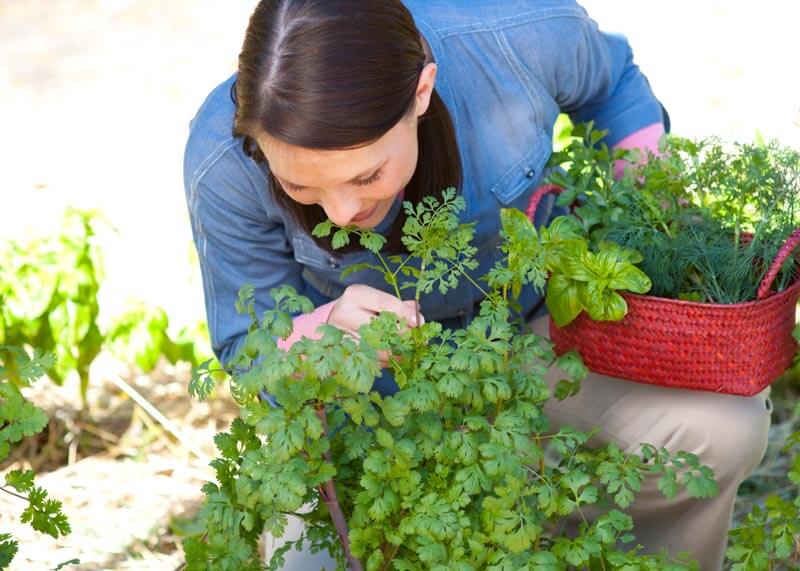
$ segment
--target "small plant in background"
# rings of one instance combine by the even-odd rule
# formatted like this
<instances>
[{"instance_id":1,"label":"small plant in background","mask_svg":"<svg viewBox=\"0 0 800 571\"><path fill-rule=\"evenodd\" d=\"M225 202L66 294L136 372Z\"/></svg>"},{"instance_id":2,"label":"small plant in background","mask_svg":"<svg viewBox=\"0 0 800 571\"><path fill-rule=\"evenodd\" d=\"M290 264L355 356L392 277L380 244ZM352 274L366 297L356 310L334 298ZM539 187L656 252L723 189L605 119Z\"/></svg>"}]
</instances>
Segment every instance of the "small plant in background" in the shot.
<instances>
[{"instance_id":1,"label":"small plant in background","mask_svg":"<svg viewBox=\"0 0 800 571\"><path fill-rule=\"evenodd\" d=\"M472 227L457 220L464 201L451 190L416 206L406 203L405 244L410 255L384 257L380 253L382 238L366 230L323 223L316 230L317 235L333 235L334 244L345 245L352 235L375 256L373 266L398 294L410 289L413 299L434 288L446 292L464 277L486 293L478 316L464 329L447 330L434 321L412 329L401 327L396 316L385 312L361 328L356 338L330 326L322 326L320 340L302 339L286 351L277 348L276 338L290 335L293 314L313 309L311 303L286 286L272 290L275 308L256 316L250 286L242 289L237 307L253 321L239 354L229 364L232 392L241 405L241 418L215 440L221 455L212 462L218 482L205 485L206 500L201 512L205 533L184 541L187 569L259 569L257 541L263 529L280 538L291 515L304 519L304 535L275 552L269 568L279 569L289 548L327 549L340 563L354 569L489 569L493 570L585 568L688 569L697 567L687 559L637 554L631 518L625 513L645 477L656 477L664 494L672 497L682 485L693 497L708 497L718 493L711 470L692 455L643 445L639 455L625 454L614 444L597 450L586 445L590 436L567 427L552 431L542 409L551 394L543 375L554 365L562 369L565 378L556 385L556 399L576 392L586 371L576 353L556 357L549 342L526 331L514 308L514 295L527 283L542 288L556 240L542 238L523 213L505 209L501 214L505 257L480 284L466 273L473 268ZM371 388L379 374L378 353L385 354L400 391L385 398ZM604 513L591 524L584 519L575 538L562 533L566 518L582 519L584 507L602 506ZM198 371L192 385L201 397L213 385L208 370ZM258 399L264 389L278 401L278 409ZM618 545L634 541L628 550Z\"/></svg>"},{"instance_id":2,"label":"small plant in background","mask_svg":"<svg viewBox=\"0 0 800 571\"><path fill-rule=\"evenodd\" d=\"M43 411L25 399L19 390L18 385L27 386L55 367L55 360L52 354L35 352L31 356L21 348L10 346L0 346L0 462L7 458L13 445L25 438L40 433L49 421ZM56 538L69 534L71 530L60 501L50 498L44 489L34 484L35 473L31 470L12 470L5 475L5 484L0 490L26 503L19 520L30 525L33 529ZM18 542L9 533L0 533L0 569L7 569L19 548ZM15 382L10 381L6 374L13 369ZM78 564L78 560L72 560L59 565L58 569L67 564Z\"/></svg>"},{"instance_id":3,"label":"small plant in background","mask_svg":"<svg viewBox=\"0 0 800 571\"><path fill-rule=\"evenodd\" d=\"M56 383L62 384L67 375L73 372L80 378L80 393L85 409L90 366L103 349L107 349L146 372L152 370L162 355L171 363L186 361L195 367L199 360L195 343L198 337L183 329L174 340L170 335L167 315L162 309L146 307L142 304L123 313L106 329L99 324L100 308L98 299L103 278L102 255L95 238L100 214L71 209L66 212L63 228L58 235L34 240L24 244L10 241L0 250L0 345L37 348L55 355L54 364L44 372ZM14 359L9 359L6 376L19 386L24 382L17 371ZM9 356L0 349L0 357Z\"/></svg>"},{"instance_id":4,"label":"small plant in background","mask_svg":"<svg viewBox=\"0 0 800 571\"><path fill-rule=\"evenodd\" d=\"M124 362L134 364L144 372L153 371L162 357L172 364L185 361L194 367L199 364L198 348L197 343L199 339L207 338L208 334L204 324L193 331L185 327L173 338L169 331L170 325L168 315L163 309L149 307L143 304L138 304L115 319L105 335L105 347Z\"/></svg>"},{"instance_id":5,"label":"small plant in background","mask_svg":"<svg viewBox=\"0 0 800 571\"><path fill-rule=\"evenodd\" d=\"M95 242L95 213L68 210L63 229L58 236L36 240L24 245L11 241L0 252L0 344L6 345L35 347L54 354L56 360L45 372L56 384L61 384L68 373L75 370L80 378L81 396L85 400L90 365L101 350L103 338L98 325L99 306L97 297L102 277L99 250ZM20 384L22 380L12 359L6 375L15 383Z\"/></svg>"}]
</instances>

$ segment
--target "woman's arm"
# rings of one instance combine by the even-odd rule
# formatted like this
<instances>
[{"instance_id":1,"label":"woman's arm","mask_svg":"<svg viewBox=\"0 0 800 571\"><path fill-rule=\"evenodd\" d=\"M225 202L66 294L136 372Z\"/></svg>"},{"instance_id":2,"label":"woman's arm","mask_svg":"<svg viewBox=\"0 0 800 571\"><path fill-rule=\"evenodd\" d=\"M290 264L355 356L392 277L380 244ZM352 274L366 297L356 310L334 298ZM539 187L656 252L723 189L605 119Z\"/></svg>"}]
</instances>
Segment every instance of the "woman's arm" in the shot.
<instances>
[{"instance_id":1,"label":"woman's arm","mask_svg":"<svg viewBox=\"0 0 800 571\"><path fill-rule=\"evenodd\" d=\"M262 172L241 152L241 142L231 139L213 155L193 157L195 147L191 138L187 147L185 187L193 235L201 270L209 330L213 350L223 364L234 356L250 325L250 317L234 311L240 287L245 284L255 285L254 302L257 316L274 306L268 290L283 284L291 285L302 295L304 288L300 265L295 259L283 225L277 216L267 212L259 194L268 192Z\"/></svg>"},{"instance_id":2,"label":"woman's arm","mask_svg":"<svg viewBox=\"0 0 800 571\"><path fill-rule=\"evenodd\" d=\"M595 128L608 130L609 134L605 142L610 146L615 146L631 135L655 124L663 124L663 113L661 105L654 95L646 78L634 62L631 47L623 36L601 32L596 24L579 5L569 3L569 9L565 8L551 18L537 19L529 24L524 34L515 34L516 50L562 111L568 113L575 123L594 121Z\"/></svg>"}]
</instances>

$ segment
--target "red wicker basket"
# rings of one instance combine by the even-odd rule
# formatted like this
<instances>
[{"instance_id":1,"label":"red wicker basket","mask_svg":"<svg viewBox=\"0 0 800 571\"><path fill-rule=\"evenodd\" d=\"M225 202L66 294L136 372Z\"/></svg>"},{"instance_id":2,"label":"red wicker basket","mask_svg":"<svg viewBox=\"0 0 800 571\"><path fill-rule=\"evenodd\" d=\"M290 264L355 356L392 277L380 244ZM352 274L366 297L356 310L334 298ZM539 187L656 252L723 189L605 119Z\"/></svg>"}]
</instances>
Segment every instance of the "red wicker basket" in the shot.
<instances>
[{"instance_id":1,"label":"red wicker basket","mask_svg":"<svg viewBox=\"0 0 800 571\"><path fill-rule=\"evenodd\" d=\"M799 347L792 336L795 321L796 304L800 293L800 275L790 287L778 293L771 293L771 286L782 265L800 241L800 228L787 239L760 285L757 301L729 305L691 302L620 292L628 305L628 314L620 321L594 321L583 312L565 328L557 327L550 318L550 334L558 355L575 348L591 371L611 376L648 384L749 396L758 393L782 374L790 365ZM532 219L541 198L548 193L559 194L563 189L554 185L545 185L537 190L530 200L527 215Z\"/></svg>"}]
</instances>

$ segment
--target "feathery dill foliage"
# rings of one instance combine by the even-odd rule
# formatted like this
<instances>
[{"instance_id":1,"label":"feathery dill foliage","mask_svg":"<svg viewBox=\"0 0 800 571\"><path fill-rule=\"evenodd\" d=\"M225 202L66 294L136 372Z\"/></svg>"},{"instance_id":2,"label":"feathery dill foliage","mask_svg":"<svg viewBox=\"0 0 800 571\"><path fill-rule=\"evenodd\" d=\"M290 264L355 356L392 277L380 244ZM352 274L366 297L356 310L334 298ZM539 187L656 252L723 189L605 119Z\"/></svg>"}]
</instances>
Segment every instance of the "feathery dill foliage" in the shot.
<instances>
[{"instance_id":1,"label":"feathery dill foliage","mask_svg":"<svg viewBox=\"0 0 800 571\"><path fill-rule=\"evenodd\" d=\"M279 569L291 548L326 549L338 559L338 568L378 570L505 570L585 568L692 569L696 564L667 555L640 555L631 542L632 518L624 513L647 475L656 478L664 495L673 496L683 485L694 498L717 494L712 472L692 455L643 445L640 455L627 455L614 445L594 450L586 445L589 435L567 427L552 431L542 409L551 394L543 375L553 366L562 370L555 397L563 399L578 390L586 370L576 353L556 357L549 342L526 331L512 312L513 296L527 283L542 288L547 269L547 244L563 244L552 235L545 242L521 211L501 211L505 257L480 284L467 273L475 268L472 226L458 221L465 202L450 188L437 200L405 205L407 257L382 257L382 238L366 230L323 223L315 231L343 245L354 236L375 255L373 267L398 294L407 286L415 297L434 288L446 292L461 278L471 280L487 294L477 317L464 329L448 330L433 321L412 329L401 327L396 315L386 312L361 327L357 338L325 324L319 340L302 339L284 351L274 341L291 333L291 314L312 310L311 303L286 287L273 289L275 308L258 317L253 310L252 288L242 288L238 305L254 322L239 354L227 365L241 414L228 431L215 437L221 456L213 461L217 481L205 485L206 500L201 512L206 532L183 542L189 570L260 569L256 547L262 529L281 537L290 514L303 518L303 537L284 546L270 560L269 569ZM384 398L371 388L380 372L377 353L386 352L400 392ZM568 515L579 519L582 508L593 503L604 506L604 516L580 526L579 535L569 538L561 531ZM275 409L258 398L264 389L281 405Z\"/></svg>"},{"instance_id":2,"label":"feathery dill foliage","mask_svg":"<svg viewBox=\"0 0 800 571\"><path fill-rule=\"evenodd\" d=\"M697 142L671 136L664 140L660 157L650 156L646 162L628 170L626 176L615 182L613 175L613 160L626 159L634 163L640 159L639 153L621 150L611 151L599 142L603 135L588 124L576 127L576 137L565 150L554 154L551 165L562 165L563 170L554 173L549 181L568 189L558 200L561 205L580 203L573 213L579 217L584 234L595 246L605 239L639 252L643 259L638 265L653 282L650 294L662 297L728 304L753 300L770 263L792 231L800 226L800 153L773 142L765 144L726 144L713 138ZM779 291L789 286L795 277L794 263L787 261L773 286Z\"/></svg>"}]
</instances>

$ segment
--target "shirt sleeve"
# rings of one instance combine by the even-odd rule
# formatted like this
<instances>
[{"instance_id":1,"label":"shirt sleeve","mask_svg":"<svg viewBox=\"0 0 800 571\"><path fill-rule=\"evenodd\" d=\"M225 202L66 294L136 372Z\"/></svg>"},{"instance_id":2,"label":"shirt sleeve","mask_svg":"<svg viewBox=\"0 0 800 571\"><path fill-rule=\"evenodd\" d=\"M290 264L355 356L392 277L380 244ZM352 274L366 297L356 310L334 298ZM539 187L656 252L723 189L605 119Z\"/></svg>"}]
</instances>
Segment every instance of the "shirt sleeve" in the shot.
<instances>
[{"instance_id":1,"label":"shirt sleeve","mask_svg":"<svg viewBox=\"0 0 800 571\"><path fill-rule=\"evenodd\" d=\"M288 350L295 343L304 337L311 339L318 339L322 336L317 330L318 326L326 324L337 301L335 300L317 307L313 312L296 316L293 319L293 330L291 335L285 339L278 339L277 344L280 349Z\"/></svg>"},{"instance_id":2,"label":"shirt sleeve","mask_svg":"<svg viewBox=\"0 0 800 571\"><path fill-rule=\"evenodd\" d=\"M235 305L240 287L248 283L255 287L254 302L257 316L275 305L269 294L271 288L284 284L293 286L301 294L304 289L300 265L295 259L283 225L278 217L268 215L258 193L266 191L266 179L238 149L231 145L230 149L197 174L187 177L186 192L193 235L199 258L209 330L213 350L222 363L231 360L250 327L250 317L236 313Z\"/></svg>"},{"instance_id":3,"label":"shirt sleeve","mask_svg":"<svg viewBox=\"0 0 800 571\"><path fill-rule=\"evenodd\" d=\"M634 62L631 48L625 37L600 31L597 24L577 5L569 14L537 22L532 46L528 51L528 57L533 58L540 79L562 112L569 114L573 122L580 123L593 120L596 129L608 130L607 143L611 147L628 136L646 127L664 121L661 105L654 95L646 78Z\"/></svg>"}]
</instances>

